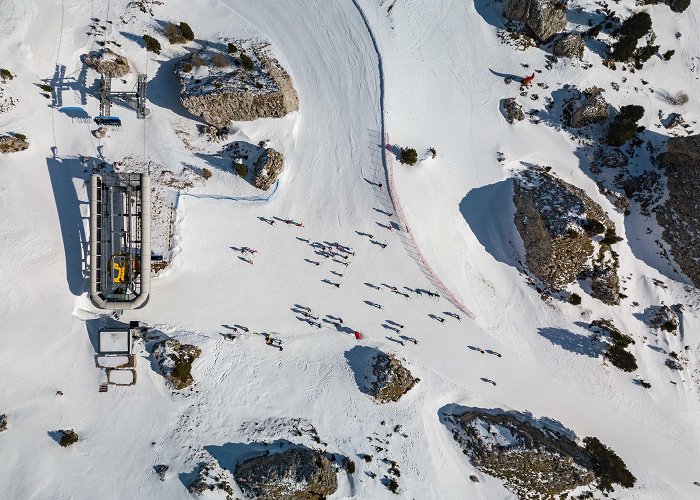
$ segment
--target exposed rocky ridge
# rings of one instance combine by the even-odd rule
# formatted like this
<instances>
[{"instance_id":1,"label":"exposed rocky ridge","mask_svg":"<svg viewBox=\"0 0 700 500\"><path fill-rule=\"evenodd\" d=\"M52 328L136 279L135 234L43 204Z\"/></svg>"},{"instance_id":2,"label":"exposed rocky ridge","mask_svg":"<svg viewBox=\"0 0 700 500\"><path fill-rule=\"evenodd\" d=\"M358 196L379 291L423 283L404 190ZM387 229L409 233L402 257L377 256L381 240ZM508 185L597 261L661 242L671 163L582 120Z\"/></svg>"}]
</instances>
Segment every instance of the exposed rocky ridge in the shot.
<instances>
[{"instance_id":1,"label":"exposed rocky ridge","mask_svg":"<svg viewBox=\"0 0 700 500\"><path fill-rule=\"evenodd\" d=\"M582 35L574 33L569 33L560 39L554 44L553 49L554 56L563 57L574 58L580 60L583 58L585 46Z\"/></svg>"},{"instance_id":2,"label":"exposed rocky ridge","mask_svg":"<svg viewBox=\"0 0 700 500\"><path fill-rule=\"evenodd\" d=\"M386 354L381 352L377 355L372 368L374 379L368 389L369 394L373 396L379 403L396 402L420 380L412 376L411 372L401 364L401 362L392 354Z\"/></svg>"},{"instance_id":3,"label":"exposed rocky ridge","mask_svg":"<svg viewBox=\"0 0 700 500\"><path fill-rule=\"evenodd\" d=\"M501 104L502 112L508 123L513 124L517 121L521 121L524 120L525 116L522 106L516 102L515 98L505 98L501 100Z\"/></svg>"},{"instance_id":4,"label":"exposed rocky ridge","mask_svg":"<svg viewBox=\"0 0 700 500\"><path fill-rule=\"evenodd\" d=\"M594 263L591 272L591 296L600 300L609 305L618 305L620 302L620 281L617 272L617 262L602 261Z\"/></svg>"},{"instance_id":5,"label":"exposed rocky ridge","mask_svg":"<svg viewBox=\"0 0 700 500\"><path fill-rule=\"evenodd\" d=\"M101 74L109 75L114 78L118 78L130 73L131 69L127 59L123 56L117 54L108 48L103 49L91 52L82 56L82 60L85 65Z\"/></svg>"},{"instance_id":6,"label":"exposed rocky ridge","mask_svg":"<svg viewBox=\"0 0 700 500\"><path fill-rule=\"evenodd\" d=\"M234 477L237 484L248 497L263 500L304 500L321 499L335 492L338 486L336 473L329 459L321 452L303 447L290 449L281 453L273 453L250 458L238 464L234 472Z\"/></svg>"},{"instance_id":7,"label":"exposed rocky ridge","mask_svg":"<svg viewBox=\"0 0 700 500\"><path fill-rule=\"evenodd\" d=\"M504 486L521 498L551 498L581 486L589 485L595 478L593 461L587 450L568 437L552 429L541 429L505 413L495 414L474 409L460 414L445 415L445 423L456 441L473 466L481 471L504 481Z\"/></svg>"},{"instance_id":8,"label":"exposed rocky ridge","mask_svg":"<svg viewBox=\"0 0 700 500\"><path fill-rule=\"evenodd\" d=\"M254 174L253 183L255 187L266 191L272 186L284 169L284 159L283 155L274 149L270 148L266 148L264 152L259 156L254 165Z\"/></svg>"},{"instance_id":9,"label":"exposed rocky ridge","mask_svg":"<svg viewBox=\"0 0 700 500\"><path fill-rule=\"evenodd\" d=\"M200 496L206 492L218 490L222 492L227 500L232 500L233 496L233 490L227 479L226 474L216 462L212 460L208 463L203 463L199 465L196 476L193 480L187 487L189 492ZM161 476L161 480L164 480L167 467Z\"/></svg>"},{"instance_id":10,"label":"exposed rocky ridge","mask_svg":"<svg viewBox=\"0 0 700 500\"><path fill-rule=\"evenodd\" d=\"M153 349L153 355L163 375L170 383L174 388L180 390L192 384L194 380L191 374L191 367L193 362L201 353L201 349L195 346L187 344L182 344L175 339L168 339L156 344Z\"/></svg>"},{"instance_id":11,"label":"exposed rocky ridge","mask_svg":"<svg viewBox=\"0 0 700 500\"><path fill-rule=\"evenodd\" d=\"M596 203L581 189L565 182L547 172L543 168L537 167L521 172L514 181L515 224L522 239L526 250L526 262L530 271L543 282L555 290L560 290L575 280L584 269L594 250L590 227L603 225L602 230L614 229L614 225L600 206Z\"/></svg>"},{"instance_id":12,"label":"exposed rocky ridge","mask_svg":"<svg viewBox=\"0 0 700 500\"><path fill-rule=\"evenodd\" d=\"M566 2L559 0L509 0L505 8L504 14L509 20L523 22L533 33L540 41L547 41L555 34L562 31L566 28Z\"/></svg>"},{"instance_id":13,"label":"exposed rocky ridge","mask_svg":"<svg viewBox=\"0 0 700 500\"><path fill-rule=\"evenodd\" d=\"M206 122L217 127L224 127L232 121L246 121L264 117L280 117L299 109L298 96L289 75L279 63L260 46L253 46L252 51L253 68L249 70L234 56L205 48L188 59L177 64L174 71L180 82L181 90L181 101L184 107L194 114L203 117ZM215 58L221 61L217 66Z\"/></svg>"},{"instance_id":14,"label":"exposed rocky ridge","mask_svg":"<svg viewBox=\"0 0 700 500\"><path fill-rule=\"evenodd\" d=\"M693 283L696 287L700 287L700 200L697 195L700 190L700 135L685 137L674 137L669 139L667 151L659 156L660 163L665 169L667 178L668 196L665 204L657 208L657 220L663 229L663 239L670 245L673 258L683 272Z\"/></svg>"},{"instance_id":15,"label":"exposed rocky ridge","mask_svg":"<svg viewBox=\"0 0 700 500\"><path fill-rule=\"evenodd\" d=\"M17 152L25 150L30 146L25 136L21 134L16 134L12 135L6 135L0 136L0 153L8 153Z\"/></svg>"},{"instance_id":16,"label":"exposed rocky ridge","mask_svg":"<svg viewBox=\"0 0 700 500\"><path fill-rule=\"evenodd\" d=\"M575 128L579 128L604 121L608 118L609 112L609 104L599 92L588 97L573 113L571 119L571 126Z\"/></svg>"},{"instance_id":17,"label":"exposed rocky ridge","mask_svg":"<svg viewBox=\"0 0 700 500\"><path fill-rule=\"evenodd\" d=\"M677 332L680 323L677 311L680 311L682 306L679 304L672 306L665 305L649 306L644 312L645 323L652 328L658 328L670 332Z\"/></svg>"}]
</instances>

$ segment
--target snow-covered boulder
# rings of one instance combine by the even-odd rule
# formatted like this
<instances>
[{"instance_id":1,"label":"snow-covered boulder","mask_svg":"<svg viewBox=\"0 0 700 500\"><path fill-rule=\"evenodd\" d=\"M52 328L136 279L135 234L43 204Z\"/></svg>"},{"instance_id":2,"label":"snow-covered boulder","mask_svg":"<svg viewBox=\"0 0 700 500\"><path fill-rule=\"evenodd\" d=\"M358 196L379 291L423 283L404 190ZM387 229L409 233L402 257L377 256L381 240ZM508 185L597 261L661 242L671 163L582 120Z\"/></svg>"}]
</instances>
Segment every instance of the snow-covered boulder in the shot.
<instances>
[{"instance_id":1,"label":"snow-covered boulder","mask_svg":"<svg viewBox=\"0 0 700 500\"><path fill-rule=\"evenodd\" d=\"M281 453L271 453L250 458L238 464L234 472L234 478L237 484L247 497L263 500L290 500L324 498L334 493L338 487L336 473L329 459L321 452L304 447L290 449Z\"/></svg>"},{"instance_id":2,"label":"snow-covered boulder","mask_svg":"<svg viewBox=\"0 0 700 500\"><path fill-rule=\"evenodd\" d=\"M226 126L232 121L246 121L266 117L280 117L299 109L298 96L290 76L280 64L262 46L250 46L247 52L240 51L234 55L205 48L177 64L174 71L180 83L182 105L195 115L202 116L206 122L220 128Z\"/></svg>"},{"instance_id":3,"label":"snow-covered boulder","mask_svg":"<svg viewBox=\"0 0 700 500\"><path fill-rule=\"evenodd\" d=\"M609 112L609 105L599 92L588 97L574 112L571 118L571 126L575 128L579 128L603 121L607 119Z\"/></svg>"},{"instance_id":4,"label":"snow-covered boulder","mask_svg":"<svg viewBox=\"0 0 700 500\"><path fill-rule=\"evenodd\" d=\"M509 20L523 22L533 33L539 40L543 42L548 40L555 34L562 31L566 28L566 3L561 0L509 0L505 8L504 14Z\"/></svg>"},{"instance_id":5,"label":"snow-covered boulder","mask_svg":"<svg viewBox=\"0 0 700 500\"><path fill-rule=\"evenodd\" d=\"M29 144L25 135L19 134L12 135L6 135L0 136L0 153L9 153L22 151L28 149Z\"/></svg>"},{"instance_id":6,"label":"snow-covered boulder","mask_svg":"<svg viewBox=\"0 0 700 500\"><path fill-rule=\"evenodd\" d=\"M531 272L543 282L557 291L575 280L586 267L587 262L593 253L592 235L588 228L602 225L604 229L614 229L614 225L600 206L596 203L582 190L548 173L545 169L538 167L523 171L514 180L515 224L525 246L527 265Z\"/></svg>"},{"instance_id":7,"label":"snow-covered boulder","mask_svg":"<svg viewBox=\"0 0 700 500\"><path fill-rule=\"evenodd\" d=\"M667 150L658 157L665 170L669 194L664 205L657 209L657 221L663 229L663 239L670 245L673 258L686 276L693 282L696 287L700 287L700 199L697 194L700 190L700 135L684 137L673 137L669 139Z\"/></svg>"},{"instance_id":8,"label":"snow-covered boulder","mask_svg":"<svg viewBox=\"0 0 700 500\"><path fill-rule=\"evenodd\" d=\"M484 473L503 480L504 486L521 498L554 498L576 488L590 484L595 479L594 462L587 450L567 436L552 429L541 429L507 414L471 409L463 413L443 415L443 422L452 433L454 440L474 467Z\"/></svg>"},{"instance_id":9,"label":"snow-covered boulder","mask_svg":"<svg viewBox=\"0 0 700 500\"><path fill-rule=\"evenodd\" d=\"M108 48L103 49L91 52L82 56L82 60L85 65L101 74L109 75L113 78L119 78L131 72L130 66L126 57L117 54Z\"/></svg>"},{"instance_id":10,"label":"snow-covered boulder","mask_svg":"<svg viewBox=\"0 0 700 500\"><path fill-rule=\"evenodd\" d=\"M508 123L513 124L517 121L521 121L524 120L525 116L522 106L516 102L515 98L505 98L501 100L501 108L502 112Z\"/></svg>"},{"instance_id":11,"label":"snow-covered boulder","mask_svg":"<svg viewBox=\"0 0 700 500\"><path fill-rule=\"evenodd\" d=\"M191 368L194 361L201 353L201 349L195 346L187 344L182 344L175 339L168 339L156 344L153 349L153 355L163 375L175 389L182 389L192 384L194 380L191 374Z\"/></svg>"},{"instance_id":12,"label":"snow-covered boulder","mask_svg":"<svg viewBox=\"0 0 700 500\"><path fill-rule=\"evenodd\" d=\"M266 148L256 161L254 165L254 174L253 183L255 187L266 191L272 186L284 169L284 158L282 154L271 148Z\"/></svg>"},{"instance_id":13,"label":"snow-covered boulder","mask_svg":"<svg viewBox=\"0 0 700 500\"><path fill-rule=\"evenodd\" d=\"M581 60L583 57L585 44L584 44L583 38L580 34L570 33L560 39L554 44L553 49L554 56L573 58Z\"/></svg>"}]
</instances>

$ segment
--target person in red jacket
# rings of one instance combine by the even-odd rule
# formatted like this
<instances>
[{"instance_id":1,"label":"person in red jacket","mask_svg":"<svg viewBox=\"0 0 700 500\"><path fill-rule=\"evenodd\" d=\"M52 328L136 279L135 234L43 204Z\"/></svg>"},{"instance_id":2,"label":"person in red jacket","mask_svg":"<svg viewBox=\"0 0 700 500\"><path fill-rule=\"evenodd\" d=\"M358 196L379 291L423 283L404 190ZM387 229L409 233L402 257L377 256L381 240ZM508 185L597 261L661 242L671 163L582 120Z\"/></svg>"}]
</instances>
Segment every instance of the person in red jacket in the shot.
<instances>
[{"instance_id":1,"label":"person in red jacket","mask_svg":"<svg viewBox=\"0 0 700 500\"><path fill-rule=\"evenodd\" d=\"M527 76L522 79L521 84L524 86L529 86L532 81L533 81L535 77L535 73L530 74L532 75Z\"/></svg>"}]
</instances>

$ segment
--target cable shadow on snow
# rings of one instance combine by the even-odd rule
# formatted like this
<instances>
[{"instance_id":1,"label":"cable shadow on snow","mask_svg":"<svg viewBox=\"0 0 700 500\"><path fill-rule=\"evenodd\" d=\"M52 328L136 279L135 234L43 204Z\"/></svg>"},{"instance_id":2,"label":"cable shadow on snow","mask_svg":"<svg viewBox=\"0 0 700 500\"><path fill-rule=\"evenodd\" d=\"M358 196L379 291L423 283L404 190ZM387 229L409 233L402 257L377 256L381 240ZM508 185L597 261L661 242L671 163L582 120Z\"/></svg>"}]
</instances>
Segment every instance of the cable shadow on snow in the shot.
<instances>
[{"instance_id":1,"label":"cable shadow on snow","mask_svg":"<svg viewBox=\"0 0 700 500\"><path fill-rule=\"evenodd\" d=\"M86 289L87 279L89 275L88 243L85 228L88 216L88 202L80 201L76 190L78 186L85 185L87 176L86 169L78 159L50 158L46 157L47 168L53 192L64 249L66 278L70 292L77 297ZM81 213L81 206L85 206L85 219ZM27 222L32 223L30 218Z\"/></svg>"}]
</instances>

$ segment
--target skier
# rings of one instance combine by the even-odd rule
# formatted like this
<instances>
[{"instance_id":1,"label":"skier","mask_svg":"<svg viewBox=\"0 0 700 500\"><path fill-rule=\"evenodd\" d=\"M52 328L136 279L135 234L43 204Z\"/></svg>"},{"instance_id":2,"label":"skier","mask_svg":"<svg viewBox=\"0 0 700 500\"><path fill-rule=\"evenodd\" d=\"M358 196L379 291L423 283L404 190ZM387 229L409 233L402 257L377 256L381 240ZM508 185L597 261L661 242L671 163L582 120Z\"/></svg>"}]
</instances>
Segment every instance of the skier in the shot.
<instances>
[{"instance_id":1,"label":"skier","mask_svg":"<svg viewBox=\"0 0 700 500\"><path fill-rule=\"evenodd\" d=\"M356 340L360 340L362 338L362 334L358 331L355 331L354 333Z\"/></svg>"},{"instance_id":2,"label":"skier","mask_svg":"<svg viewBox=\"0 0 700 500\"><path fill-rule=\"evenodd\" d=\"M276 225L275 224L275 221L270 219L268 219L267 222L272 226Z\"/></svg>"},{"instance_id":3,"label":"skier","mask_svg":"<svg viewBox=\"0 0 700 500\"><path fill-rule=\"evenodd\" d=\"M413 338L408 338L408 342L409 341L413 343L415 344L413 345L418 345L418 343L417 339Z\"/></svg>"},{"instance_id":4,"label":"skier","mask_svg":"<svg viewBox=\"0 0 700 500\"><path fill-rule=\"evenodd\" d=\"M346 262L338 262L341 264L347 267L349 264Z\"/></svg>"},{"instance_id":5,"label":"skier","mask_svg":"<svg viewBox=\"0 0 700 500\"><path fill-rule=\"evenodd\" d=\"M249 329L248 328L244 326L240 326L241 330L245 331L247 334L249 331Z\"/></svg>"},{"instance_id":6,"label":"skier","mask_svg":"<svg viewBox=\"0 0 700 500\"><path fill-rule=\"evenodd\" d=\"M402 329L404 328L404 325L396 323L397 322L393 322L396 326Z\"/></svg>"},{"instance_id":7,"label":"skier","mask_svg":"<svg viewBox=\"0 0 700 500\"><path fill-rule=\"evenodd\" d=\"M340 288L340 284L338 283L332 283L336 288Z\"/></svg>"},{"instance_id":8,"label":"skier","mask_svg":"<svg viewBox=\"0 0 700 500\"><path fill-rule=\"evenodd\" d=\"M445 320L444 318L440 317L436 317L437 320L444 324Z\"/></svg>"},{"instance_id":9,"label":"skier","mask_svg":"<svg viewBox=\"0 0 700 500\"><path fill-rule=\"evenodd\" d=\"M529 86L534 79L535 77L535 73L533 72L532 74L523 78L522 79L521 84L524 86Z\"/></svg>"},{"instance_id":10,"label":"skier","mask_svg":"<svg viewBox=\"0 0 700 500\"><path fill-rule=\"evenodd\" d=\"M381 243L379 244L384 250L387 246L387 243Z\"/></svg>"}]
</instances>

